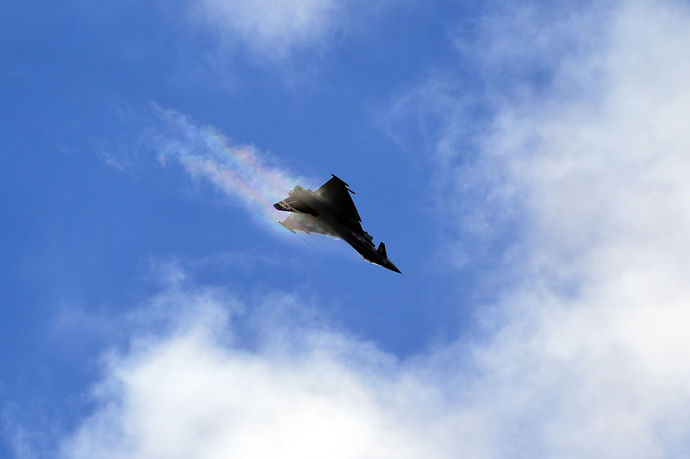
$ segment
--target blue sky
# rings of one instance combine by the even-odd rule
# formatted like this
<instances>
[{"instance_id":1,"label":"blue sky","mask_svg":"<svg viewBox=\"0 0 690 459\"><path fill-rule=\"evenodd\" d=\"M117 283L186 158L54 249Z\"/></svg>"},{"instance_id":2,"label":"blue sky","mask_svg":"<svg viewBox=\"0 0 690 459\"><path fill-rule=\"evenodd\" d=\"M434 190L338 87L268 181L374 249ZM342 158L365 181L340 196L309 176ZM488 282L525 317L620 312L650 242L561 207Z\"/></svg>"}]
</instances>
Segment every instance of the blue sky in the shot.
<instances>
[{"instance_id":1,"label":"blue sky","mask_svg":"<svg viewBox=\"0 0 690 459\"><path fill-rule=\"evenodd\" d=\"M33 1L0 5L0 209L4 217L0 235L0 457L686 457L690 448L690 371L688 260L689 201L690 11L682 1L565 2L450 2L330 0L192 0L175 2L62 2L58 7ZM315 235L292 235L276 223L270 204L297 185L319 187L333 172L350 184L366 230L385 245L402 276L364 262L346 243Z\"/></svg>"}]
</instances>

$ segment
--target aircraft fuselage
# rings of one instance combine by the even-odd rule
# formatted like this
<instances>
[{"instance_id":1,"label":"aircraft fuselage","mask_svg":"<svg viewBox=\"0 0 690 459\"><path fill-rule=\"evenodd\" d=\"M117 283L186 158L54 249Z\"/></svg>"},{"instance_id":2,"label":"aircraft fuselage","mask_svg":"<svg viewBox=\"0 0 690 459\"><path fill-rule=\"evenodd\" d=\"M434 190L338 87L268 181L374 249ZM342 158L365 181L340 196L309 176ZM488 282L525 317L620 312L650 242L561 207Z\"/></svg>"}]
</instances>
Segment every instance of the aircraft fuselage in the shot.
<instances>
[{"instance_id":1,"label":"aircraft fuselage","mask_svg":"<svg viewBox=\"0 0 690 459\"><path fill-rule=\"evenodd\" d=\"M337 213L310 190L297 186L290 192L291 203L289 206L284 200L274 205L277 210L310 214L331 231L350 245L368 262L379 265L396 272L400 273L399 269L390 261L385 253L385 247L382 243L383 251L377 250L370 235L359 228L355 228L339 217Z\"/></svg>"}]
</instances>

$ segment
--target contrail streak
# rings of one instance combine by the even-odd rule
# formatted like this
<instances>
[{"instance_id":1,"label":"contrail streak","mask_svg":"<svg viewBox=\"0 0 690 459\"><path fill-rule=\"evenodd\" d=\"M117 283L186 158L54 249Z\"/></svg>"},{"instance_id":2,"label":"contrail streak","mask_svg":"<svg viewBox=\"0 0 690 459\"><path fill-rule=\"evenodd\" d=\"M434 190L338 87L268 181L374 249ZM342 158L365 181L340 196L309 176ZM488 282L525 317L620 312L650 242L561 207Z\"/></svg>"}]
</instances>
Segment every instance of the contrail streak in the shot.
<instances>
[{"instance_id":1,"label":"contrail streak","mask_svg":"<svg viewBox=\"0 0 690 459\"><path fill-rule=\"evenodd\" d=\"M180 163L192 177L205 179L230 197L239 199L252 213L264 221L275 222L280 215L271 205L283 198L295 185L304 180L289 175L286 171L267 165L253 146L233 146L230 141L216 129L210 126L201 126L196 124L183 114L156 106L156 111L164 126L164 130L153 137L154 147L158 154L159 160L164 164L173 159Z\"/></svg>"}]
</instances>

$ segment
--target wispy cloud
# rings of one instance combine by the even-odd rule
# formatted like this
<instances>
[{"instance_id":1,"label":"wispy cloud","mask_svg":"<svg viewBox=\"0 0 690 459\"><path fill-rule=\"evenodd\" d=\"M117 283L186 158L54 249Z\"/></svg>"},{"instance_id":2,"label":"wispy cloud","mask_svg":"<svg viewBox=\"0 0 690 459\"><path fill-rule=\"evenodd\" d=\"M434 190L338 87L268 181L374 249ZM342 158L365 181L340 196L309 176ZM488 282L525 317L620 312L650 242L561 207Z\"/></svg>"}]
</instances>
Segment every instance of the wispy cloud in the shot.
<instances>
[{"instance_id":1,"label":"wispy cloud","mask_svg":"<svg viewBox=\"0 0 690 459\"><path fill-rule=\"evenodd\" d=\"M361 18L366 12L376 10L379 5L389 3L389 0L370 2L355 0L339 1L329 0L204 0L200 4L199 12L204 21L214 26L226 45L236 42L241 43L256 57L262 60L273 61L285 60L297 52L322 50L332 43L333 39L345 31L354 14Z\"/></svg>"}]
</instances>

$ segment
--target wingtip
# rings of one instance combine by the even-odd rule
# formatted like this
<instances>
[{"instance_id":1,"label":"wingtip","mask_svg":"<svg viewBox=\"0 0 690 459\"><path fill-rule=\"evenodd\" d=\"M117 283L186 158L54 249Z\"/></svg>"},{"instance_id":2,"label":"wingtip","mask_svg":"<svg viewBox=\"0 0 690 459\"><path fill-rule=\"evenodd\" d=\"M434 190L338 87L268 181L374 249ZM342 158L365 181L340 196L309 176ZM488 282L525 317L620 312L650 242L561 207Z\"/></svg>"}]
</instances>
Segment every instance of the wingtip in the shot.
<instances>
[{"instance_id":1,"label":"wingtip","mask_svg":"<svg viewBox=\"0 0 690 459\"><path fill-rule=\"evenodd\" d=\"M277 223L284 227L285 228L289 231L294 234L296 234L296 232L291 228L286 225L284 221L278 220L277 219Z\"/></svg>"},{"instance_id":2,"label":"wingtip","mask_svg":"<svg viewBox=\"0 0 690 459\"><path fill-rule=\"evenodd\" d=\"M333 178L334 178L338 180L343 183L346 187L349 187L349 184L347 183L339 177L334 174L331 174Z\"/></svg>"}]
</instances>

